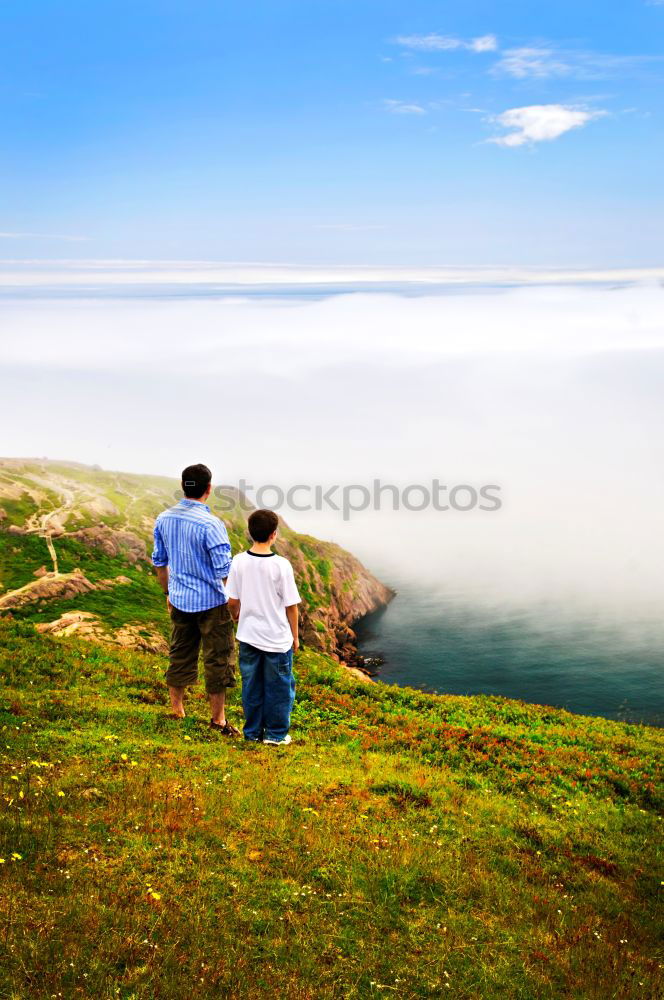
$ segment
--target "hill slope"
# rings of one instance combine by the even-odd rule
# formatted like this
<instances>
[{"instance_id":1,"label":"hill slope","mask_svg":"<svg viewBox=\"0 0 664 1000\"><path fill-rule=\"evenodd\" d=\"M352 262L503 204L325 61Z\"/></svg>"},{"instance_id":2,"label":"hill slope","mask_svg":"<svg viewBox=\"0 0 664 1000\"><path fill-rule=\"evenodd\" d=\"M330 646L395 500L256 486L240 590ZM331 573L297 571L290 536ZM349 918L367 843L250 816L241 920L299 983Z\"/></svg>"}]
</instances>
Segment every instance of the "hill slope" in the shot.
<instances>
[{"instance_id":1,"label":"hill slope","mask_svg":"<svg viewBox=\"0 0 664 1000\"><path fill-rule=\"evenodd\" d=\"M154 583L150 559L155 515L175 502L180 488L176 479L111 472L83 465L42 460L0 459L0 610L69 634L87 635L153 651L164 651L169 624L160 590ZM302 638L309 647L333 654L348 663L357 663L352 624L356 619L390 601L393 593L372 575L353 556L336 545L298 534L283 523L277 550L292 561L303 600ZM234 553L247 547L246 519L252 508L232 489L219 488L209 501L212 510L225 520Z\"/></svg>"},{"instance_id":2,"label":"hill slope","mask_svg":"<svg viewBox=\"0 0 664 1000\"><path fill-rule=\"evenodd\" d=\"M654 998L662 995L662 955L656 915L661 886L662 731L571 714L496 697L430 696L411 690L360 682L324 654L305 651L296 658L298 687L291 747L282 750L225 739L210 731L202 693L192 699L193 714L182 724L165 718L162 657L37 635L29 623L0 621L0 909L4 926L1 997L177 998L413 998ZM231 700L230 715L239 721L237 691Z\"/></svg>"},{"instance_id":3,"label":"hill slope","mask_svg":"<svg viewBox=\"0 0 664 1000\"><path fill-rule=\"evenodd\" d=\"M174 499L175 481L110 473L71 464L5 460L0 470L0 768L0 907L4 953L0 968L0 996L14 998L230 998L295 1000L378 997L543 1000L547 998L652 998L664 995L660 921L664 732L493 696L439 696L363 681L338 662L353 656L352 620L389 598L390 592L344 550L285 529L281 550L294 561L305 604L305 647L296 658L297 693L290 748L277 749L224 739L209 730L203 693L193 693L184 723L167 719L164 682L166 613L148 561L153 517ZM242 499L227 491L220 496L235 552L245 543ZM240 723L239 692L230 698L230 715Z\"/></svg>"}]
</instances>

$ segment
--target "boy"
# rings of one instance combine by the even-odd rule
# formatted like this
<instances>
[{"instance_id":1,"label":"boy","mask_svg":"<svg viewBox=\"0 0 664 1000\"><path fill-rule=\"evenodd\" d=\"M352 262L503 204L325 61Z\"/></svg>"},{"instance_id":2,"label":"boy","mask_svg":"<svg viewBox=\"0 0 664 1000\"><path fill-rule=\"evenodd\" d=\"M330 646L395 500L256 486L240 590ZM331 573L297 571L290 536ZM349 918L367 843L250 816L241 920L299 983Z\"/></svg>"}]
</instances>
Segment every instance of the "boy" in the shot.
<instances>
[{"instance_id":1,"label":"boy","mask_svg":"<svg viewBox=\"0 0 664 1000\"><path fill-rule=\"evenodd\" d=\"M239 661L242 680L242 701L245 718L244 739L274 745L286 745L292 741L289 733L290 719L295 693L295 682L292 670L293 654L298 648L298 604L301 599L296 586L292 567L289 561L271 551L278 529L278 517L274 512L261 509L253 512L248 519L248 528L253 544L249 550L236 555L233 559L226 587L230 613L238 623Z\"/></svg>"}]
</instances>

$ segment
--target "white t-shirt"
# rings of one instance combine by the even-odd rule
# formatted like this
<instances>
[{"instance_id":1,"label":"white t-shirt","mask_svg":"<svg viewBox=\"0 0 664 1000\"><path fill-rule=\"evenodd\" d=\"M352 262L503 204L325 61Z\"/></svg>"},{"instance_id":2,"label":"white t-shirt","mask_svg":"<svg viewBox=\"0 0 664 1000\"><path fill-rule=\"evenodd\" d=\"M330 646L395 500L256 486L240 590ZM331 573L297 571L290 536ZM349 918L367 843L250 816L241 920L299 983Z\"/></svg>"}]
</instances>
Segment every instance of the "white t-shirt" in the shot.
<instances>
[{"instance_id":1,"label":"white t-shirt","mask_svg":"<svg viewBox=\"0 0 664 1000\"><path fill-rule=\"evenodd\" d=\"M237 639L250 644L266 652L287 652L293 644L293 638L284 608L301 602L296 585L292 566L288 560L276 554L262 555L247 551L238 554L233 559L225 588L227 597L241 601Z\"/></svg>"}]
</instances>

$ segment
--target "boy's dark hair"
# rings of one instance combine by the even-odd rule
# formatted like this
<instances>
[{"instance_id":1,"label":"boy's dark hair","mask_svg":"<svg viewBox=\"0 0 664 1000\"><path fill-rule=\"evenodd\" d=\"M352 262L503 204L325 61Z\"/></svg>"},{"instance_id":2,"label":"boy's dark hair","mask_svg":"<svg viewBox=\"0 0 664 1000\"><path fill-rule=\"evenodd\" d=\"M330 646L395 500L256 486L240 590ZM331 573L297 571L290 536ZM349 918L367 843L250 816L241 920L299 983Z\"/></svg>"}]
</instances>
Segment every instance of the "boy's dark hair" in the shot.
<instances>
[{"instance_id":1,"label":"boy's dark hair","mask_svg":"<svg viewBox=\"0 0 664 1000\"><path fill-rule=\"evenodd\" d=\"M264 509L259 509L252 512L248 519L248 527L249 533L253 541L261 543L266 542L272 533L277 529L279 521L278 516L272 511Z\"/></svg>"},{"instance_id":2,"label":"boy's dark hair","mask_svg":"<svg viewBox=\"0 0 664 1000\"><path fill-rule=\"evenodd\" d=\"M185 468L182 473L182 488L184 493L187 498L200 499L207 489L211 481L212 477L210 469L203 464L194 464Z\"/></svg>"}]
</instances>

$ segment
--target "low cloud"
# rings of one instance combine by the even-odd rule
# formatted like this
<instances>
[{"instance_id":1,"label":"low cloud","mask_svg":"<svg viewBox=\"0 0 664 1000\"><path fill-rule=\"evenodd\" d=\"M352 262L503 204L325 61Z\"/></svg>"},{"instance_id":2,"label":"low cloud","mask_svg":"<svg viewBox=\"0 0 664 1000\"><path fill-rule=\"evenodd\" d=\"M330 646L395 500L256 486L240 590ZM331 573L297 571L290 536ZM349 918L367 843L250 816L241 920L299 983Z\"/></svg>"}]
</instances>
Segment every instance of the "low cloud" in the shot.
<instances>
[{"instance_id":1,"label":"low cloud","mask_svg":"<svg viewBox=\"0 0 664 1000\"><path fill-rule=\"evenodd\" d=\"M584 594L613 596L621 617L634 605L641 631L644 607L661 616L664 533L659 529L664 481L662 463L653 459L662 418L661 384L664 373L663 289L657 284L633 288L578 287L568 274L566 286L458 289L454 294L407 297L396 294L292 295L292 286L268 298L263 286L254 293L183 295L179 284L144 298L114 297L52 298L51 282L40 301L7 296L2 303L3 361L8 371L0 401L0 422L12 428L11 449L15 455L47 455L103 464L106 468L174 474L199 455L213 468L216 482L295 483L431 482L500 483L505 503L499 515L393 514L370 514L344 523L337 513L284 514L293 527L346 544L379 573L388 560L395 568L384 579L397 585L406 573L422 591L422 574L440 583L442 564L448 593L462 586L492 602L514 601L520 610L541 596L544 607L569 594L576 610ZM196 404L195 419L162 421L164 399L176 405ZM97 290L106 277L124 282L119 264L100 266L88 273ZM180 266L184 278L204 274L202 261ZM206 279L217 285L225 269L214 263ZM149 275L147 262L133 267L137 280ZM278 272L289 286L303 274ZM475 280L494 281L491 271L478 271Z\"/></svg>"},{"instance_id":2,"label":"low cloud","mask_svg":"<svg viewBox=\"0 0 664 1000\"><path fill-rule=\"evenodd\" d=\"M399 36L396 40L397 44L405 48L418 51L451 51L461 49L478 53L496 51L499 46L496 37L490 34L466 40L451 36L446 36L435 33L424 35Z\"/></svg>"},{"instance_id":3,"label":"low cloud","mask_svg":"<svg viewBox=\"0 0 664 1000\"><path fill-rule=\"evenodd\" d=\"M26 232L0 232L0 239L38 239L55 240L77 242L86 241L90 238L81 235L53 234Z\"/></svg>"},{"instance_id":4,"label":"low cloud","mask_svg":"<svg viewBox=\"0 0 664 1000\"><path fill-rule=\"evenodd\" d=\"M325 223L314 226L315 229L354 232L378 230L382 230L386 228L383 224L371 224L338 222L340 223Z\"/></svg>"},{"instance_id":5,"label":"low cloud","mask_svg":"<svg viewBox=\"0 0 664 1000\"><path fill-rule=\"evenodd\" d=\"M593 120L605 116L608 112L599 110L594 111L556 104L535 105L509 109L491 120L509 130L505 135L493 137L488 142L508 147L516 147L555 139L567 132L584 126Z\"/></svg>"}]
</instances>

